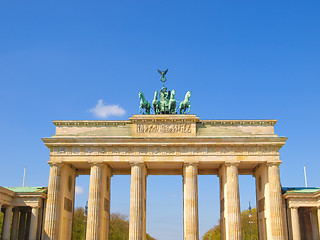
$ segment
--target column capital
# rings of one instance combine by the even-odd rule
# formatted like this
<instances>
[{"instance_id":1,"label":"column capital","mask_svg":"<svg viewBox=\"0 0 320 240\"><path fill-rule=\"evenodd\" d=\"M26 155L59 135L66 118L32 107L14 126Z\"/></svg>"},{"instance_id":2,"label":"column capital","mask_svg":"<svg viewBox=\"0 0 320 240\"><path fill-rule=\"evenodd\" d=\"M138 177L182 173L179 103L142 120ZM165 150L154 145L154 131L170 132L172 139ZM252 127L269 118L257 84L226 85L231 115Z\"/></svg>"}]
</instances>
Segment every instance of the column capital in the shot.
<instances>
[{"instance_id":1,"label":"column capital","mask_svg":"<svg viewBox=\"0 0 320 240\"><path fill-rule=\"evenodd\" d=\"M266 162L266 166L278 166L279 167L281 163L281 161L277 161L275 162Z\"/></svg>"},{"instance_id":2,"label":"column capital","mask_svg":"<svg viewBox=\"0 0 320 240\"><path fill-rule=\"evenodd\" d=\"M129 163L131 167L134 166L145 166L145 163L142 161L130 161Z\"/></svg>"},{"instance_id":3,"label":"column capital","mask_svg":"<svg viewBox=\"0 0 320 240\"><path fill-rule=\"evenodd\" d=\"M64 164L60 161L61 162L55 162L49 161L48 163L51 167L54 166L60 167Z\"/></svg>"},{"instance_id":4,"label":"column capital","mask_svg":"<svg viewBox=\"0 0 320 240\"><path fill-rule=\"evenodd\" d=\"M240 161L227 161L223 164L226 166L237 166L237 168L240 164Z\"/></svg>"},{"instance_id":5,"label":"column capital","mask_svg":"<svg viewBox=\"0 0 320 240\"><path fill-rule=\"evenodd\" d=\"M292 210L298 210L300 208L297 206L290 206L289 208Z\"/></svg>"},{"instance_id":6,"label":"column capital","mask_svg":"<svg viewBox=\"0 0 320 240\"><path fill-rule=\"evenodd\" d=\"M88 161L89 165L92 166L103 166L104 162L102 161Z\"/></svg>"},{"instance_id":7,"label":"column capital","mask_svg":"<svg viewBox=\"0 0 320 240\"><path fill-rule=\"evenodd\" d=\"M192 161L188 162L184 162L183 166L185 167L186 166L198 166L199 162L197 161Z\"/></svg>"}]
</instances>

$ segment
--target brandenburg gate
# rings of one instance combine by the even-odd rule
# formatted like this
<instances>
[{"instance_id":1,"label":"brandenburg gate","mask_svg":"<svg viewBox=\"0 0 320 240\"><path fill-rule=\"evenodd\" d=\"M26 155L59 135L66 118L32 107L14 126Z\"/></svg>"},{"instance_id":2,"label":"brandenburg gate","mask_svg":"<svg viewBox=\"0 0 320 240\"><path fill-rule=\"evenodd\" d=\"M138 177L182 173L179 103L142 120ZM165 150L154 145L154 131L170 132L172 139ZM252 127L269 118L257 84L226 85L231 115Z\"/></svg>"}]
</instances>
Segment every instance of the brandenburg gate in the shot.
<instances>
[{"instance_id":1,"label":"brandenburg gate","mask_svg":"<svg viewBox=\"0 0 320 240\"><path fill-rule=\"evenodd\" d=\"M113 175L131 174L131 179L129 240L146 240L146 187L148 175L181 175L183 179L183 230L184 240L199 240L198 205L198 175L217 175L220 180L220 219L222 239L241 240L240 200L238 174L253 175L256 180L256 190L258 214L259 239L286 240L279 169L279 149L285 144L286 138L277 136L274 132L275 120L200 120L196 115L186 114L141 114L130 117L128 121L54 121L56 128L55 136L42 139L50 151L50 172L45 220L45 239L71 239L75 189L75 180L78 175L90 174L86 240L108 239L110 204L110 182Z\"/></svg>"},{"instance_id":2,"label":"brandenburg gate","mask_svg":"<svg viewBox=\"0 0 320 240\"><path fill-rule=\"evenodd\" d=\"M279 171L279 149L285 144L286 138L277 136L274 132L275 120L201 120L195 115L189 115L191 91L187 92L184 100L180 102L178 115L174 90L168 91L164 84L168 70L162 71L158 70L163 86L158 95L156 90L152 104L146 100L142 92L139 93L141 115L134 115L127 121L54 121L56 132L54 136L42 139L50 151L50 172L44 230L45 239L56 240L71 239L75 189L75 178L82 174L90 174L90 180L86 236L86 240L97 240L108 239L109 233L110 199L110 182L113 175L131 174L129 233L129 240L146 240L146 192L148 175L183 175L183 230L184 240L199 240L198 205L198 175L217 175L220 180L220 217L221 235L223 240L241 240L241 218L238 174L253 175L256 179L256 188L259 234L259 239L285 240L285 221ZM149 114L152 107L154 114Z\"/></svg>"}]
</instances>

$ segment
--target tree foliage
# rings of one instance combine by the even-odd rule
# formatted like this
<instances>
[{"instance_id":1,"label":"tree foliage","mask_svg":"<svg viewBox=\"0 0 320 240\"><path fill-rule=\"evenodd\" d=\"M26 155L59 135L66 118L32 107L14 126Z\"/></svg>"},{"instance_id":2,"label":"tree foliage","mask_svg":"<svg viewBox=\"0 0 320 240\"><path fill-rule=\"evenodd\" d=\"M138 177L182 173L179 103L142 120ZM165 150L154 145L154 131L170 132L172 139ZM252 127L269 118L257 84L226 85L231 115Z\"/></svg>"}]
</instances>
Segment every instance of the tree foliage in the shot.
<instances>
[{"instance_id":1,"label":"tree foliage","mask_svg":"<svg viewBox=\"0 0 320 240\"><path fill-rule=\"evenodd\" d=\"M257 240L258 238L258 233L257 216L257 212L256 208L251 209L252 216L250 220L249 215L249 210L245 210L241 212L241 223L242 235L242 239L247 240L251 240L251 230L250 221L252 221L252 240ZM221 234L220 225L218 224L212 228L203 235L201 239L204 240L220 240L221 238Z\"/></svg>"},{"instance_id":2,"label":"tree foliage","mask_svg":"<svg viewBox=\"0 0 320 240\"><path fill-rule=\"evenodd\" d=\"M4 215L1 211L1 208L0 210L0 237L2 233L2 231L3 219Z\"/></svg>"},{"instance_id":3,"label":"tree foliage","mask_svg":"<svg viewBox=\"0 0 320 240\"><path fill-rule=\"evenodd\" d=\"M110 216L110 220L109 239L112 240L128 240L129 238L129 222L127 216L119 213L112 213ZM82 240L84 235L85 223L84 209L81 207L75 209L74 213L73 230L73 240ZM146 239L149 240L157 240L148 235L147 233Z\"/></svg>"},{"instance_id":4,"label":"tree foliage","mask_svg":"<svg viewBox=\"0 0 320 240\"><path fill-rule=\"evenodd\" d=\"M84 209L81 207L77 207L74 212L73 227L73 240L80 240L84 239L85 224L85 220Z\"/></svg>"}]
</instances>

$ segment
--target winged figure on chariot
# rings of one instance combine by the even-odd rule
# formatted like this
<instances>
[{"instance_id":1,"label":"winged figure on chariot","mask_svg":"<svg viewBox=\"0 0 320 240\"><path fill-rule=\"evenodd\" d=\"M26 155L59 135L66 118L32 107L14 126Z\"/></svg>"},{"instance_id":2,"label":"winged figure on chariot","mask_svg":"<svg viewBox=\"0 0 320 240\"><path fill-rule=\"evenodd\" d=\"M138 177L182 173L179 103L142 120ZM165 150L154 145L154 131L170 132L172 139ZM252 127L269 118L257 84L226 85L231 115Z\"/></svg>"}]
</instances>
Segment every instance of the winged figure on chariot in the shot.
<instances>
[{"instance_id":1,"label":"winged figure on chariot","mask_svg":"<svg viewBox=\"0 0 320 240\"><path fill-rule=\"evenodd\" d=\"M154 98L151 105L148 101L147 101L143 93L139 91L140 105L140 113L146 114L150 114L150 110L152 107L154 114L176 114L178 113L177 108L177 102L175 98L175 90L169 91L164 85L167 79L165 75L167 74L168 70L167 68L164 72L159 70L158 71L161 75L160 80L163 84L163 86L159 92L159 97L158 95L158 91L154 91ZM190 103L191 91L188 91L185 96L184 100L180 102L179 108L179 112L180 114L184 114L189 113L191 108ZM144 113L143 111L144 108Z\"/></svg>"}]
</instances>

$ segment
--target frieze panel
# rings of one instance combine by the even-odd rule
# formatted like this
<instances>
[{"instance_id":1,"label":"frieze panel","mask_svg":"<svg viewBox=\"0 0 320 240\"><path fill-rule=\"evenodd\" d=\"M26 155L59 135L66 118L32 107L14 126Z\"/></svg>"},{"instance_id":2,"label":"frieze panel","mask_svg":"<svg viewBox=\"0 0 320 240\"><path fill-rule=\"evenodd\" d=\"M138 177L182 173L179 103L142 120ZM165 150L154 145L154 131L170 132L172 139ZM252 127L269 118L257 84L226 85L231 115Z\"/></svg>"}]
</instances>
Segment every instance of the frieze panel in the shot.
<instances>
[{"instance_id":1,"label":"frieze panel","mask_svg":"<svg viewBox=\"0 0 320 240\"><path fill-rule=\"evenodd\" d=\"M279 147L275 146L271 146L267 147L263 146L139 146L141 147L135 146L113 146L92 147L94 146L82 147L77 146L73 147L56 147L52 148L51 155L117 155L121 156L122 155L255 155L268 156L272 155L277 156L279 155Z\"/></svg>"},{"instance_id":2,"label":"frieze panel","mask_svg":"<svg viewBox=\"0 0 320 240\"><path fill-rule=\"evenodd\" d=\"M191 133L191 124L189 123L173 123L169 124L137 124L137 133Z\"/></svg>"}]
</instances>

